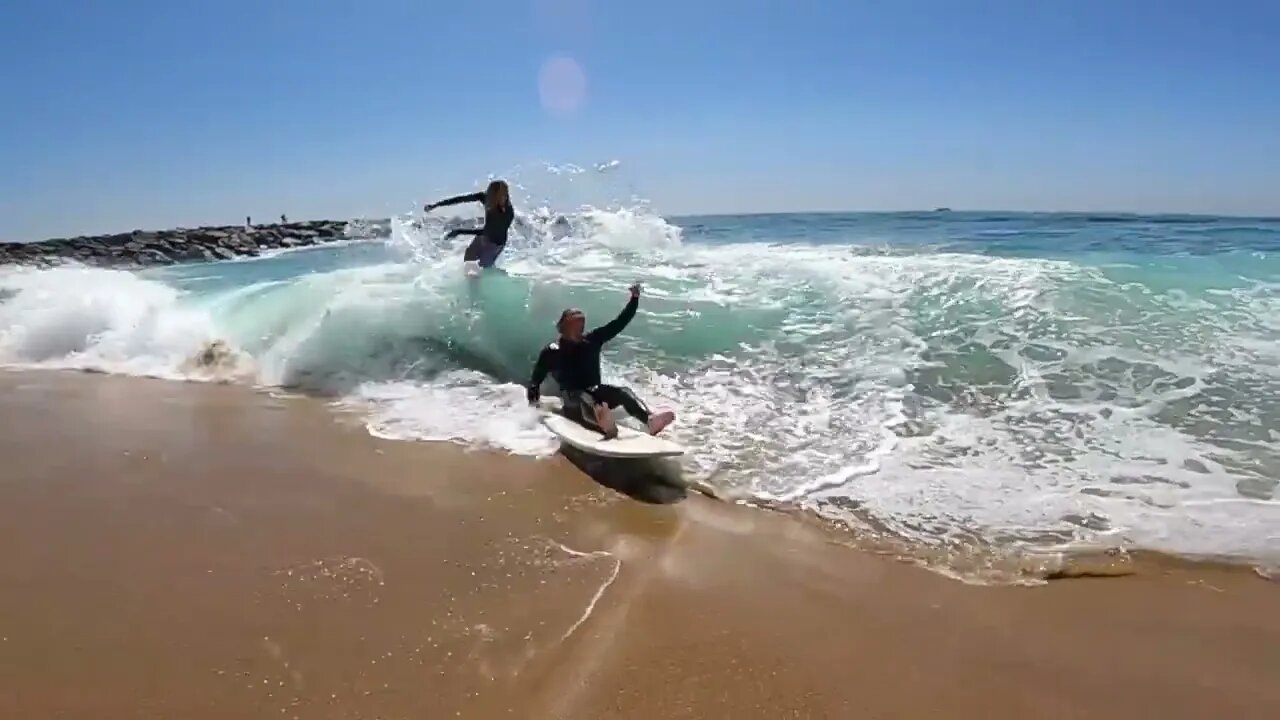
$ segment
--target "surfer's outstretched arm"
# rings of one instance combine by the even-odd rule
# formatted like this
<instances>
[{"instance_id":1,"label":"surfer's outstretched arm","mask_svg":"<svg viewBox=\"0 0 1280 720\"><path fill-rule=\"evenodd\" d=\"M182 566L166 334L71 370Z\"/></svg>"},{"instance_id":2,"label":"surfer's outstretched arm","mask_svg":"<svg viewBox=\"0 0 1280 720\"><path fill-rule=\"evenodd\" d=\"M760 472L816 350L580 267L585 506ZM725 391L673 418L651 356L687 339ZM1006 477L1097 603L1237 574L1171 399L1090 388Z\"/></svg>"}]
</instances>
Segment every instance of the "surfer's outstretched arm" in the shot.
<instances>
[{"instance_id":1,"label":"surfer's outstretched arm","mask_svg":"<svg viewBox=\"0 0 1280 720\"><path fill-rule=\"evenodd\" d=\"M550 372L553 349L551 346L547 346L540 352L534 367L530 382L527 388L527 397L530 404L536 404L540 396L540 386Z\"/></svg>"},{"instance_id":2,"label":"surfer's outstretched arm","mask_svg":"<svg viewBox=\"0 0 1280 720\"><path fill-rule=\"evenodd\" d=\"M635 285L631 290L631 298L618 317L606 324L588 333L586 337L589 341L600 344L610 341L624 330L634 317L638 309L639 295L639 286Z\"/></svg>"},{"instance_id":3,"label":"surfer's outstretched arm","mask_svg":"<svg viewBox=\"0 0 1280 720\"><path fill-rule=\"evenodd\" d=\"M470 202L485 202L485 192L476 192L452 197L425 206L424 211L430 211L436 208Z\"/></svg>"}]
</instances>

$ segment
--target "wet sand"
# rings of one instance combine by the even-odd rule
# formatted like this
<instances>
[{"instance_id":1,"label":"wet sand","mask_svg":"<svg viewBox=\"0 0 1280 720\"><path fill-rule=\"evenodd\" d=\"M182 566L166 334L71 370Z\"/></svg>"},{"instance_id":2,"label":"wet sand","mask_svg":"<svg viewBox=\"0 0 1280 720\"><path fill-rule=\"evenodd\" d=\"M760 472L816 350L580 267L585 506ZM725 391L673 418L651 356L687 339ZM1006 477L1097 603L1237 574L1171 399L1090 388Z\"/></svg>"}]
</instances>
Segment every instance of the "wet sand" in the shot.
<instances>
[{"instance_id":1,"label":"wet sand","mask_svg":"<svg viewBox=\"0 0 1280 720\"><path fill-rule=\"evenodd\" d=\"M785 515L691 496L669 504L646 504L598 484L562 457L537 462L436 444L380 442L315 400L274 398L244 388L55 373L3 373L0 381L0 718L959 718L1273 718L1280 705L1280 587L1243 568L1175 562L1149 563L1130 577L1054 581L1041 587L978 587L842 544L830 532Z\"/></svg>"}]
</instances>

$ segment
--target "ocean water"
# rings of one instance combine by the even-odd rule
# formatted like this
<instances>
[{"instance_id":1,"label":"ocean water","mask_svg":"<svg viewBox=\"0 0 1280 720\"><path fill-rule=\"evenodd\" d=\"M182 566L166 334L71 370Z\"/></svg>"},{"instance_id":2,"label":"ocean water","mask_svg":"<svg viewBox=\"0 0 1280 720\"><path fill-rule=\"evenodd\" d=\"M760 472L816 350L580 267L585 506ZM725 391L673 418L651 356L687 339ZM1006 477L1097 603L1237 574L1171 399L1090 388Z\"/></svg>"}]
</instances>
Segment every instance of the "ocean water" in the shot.
<instances>
[{"instance_id":1,"label":"ocean water","mask_svg":"<svg viewBox=\"0 0 1280 720\"><path fill-rule=\"evenodd\" d=\"M606 353L606 377L679 414L670 436L692 448L682 468L689 475L711 474L729 496L797 507L928 548L973 547L1044 550L1104 545L1138 547L1275 564L1280 549L1280 221L1230 218L977 213L828 214L663 218L640 202L565 210L570 229L556 232L544 205L519 227L496 273L472 283L459 272L462 244L441 241L446 220L394 218L368 241L247 260L130 272L82 268L0 269L0 363L11 366L80 368L172 378L217 379L289 388L326 397L342 412L360 412L372 434L409 441L442 440L533 456L551 455L558 447L524 402L522 384L563 307L582 306L592 324L606 321L622 308L630 282L646 285L640 315Z\"/></svg>"}]
</instances>

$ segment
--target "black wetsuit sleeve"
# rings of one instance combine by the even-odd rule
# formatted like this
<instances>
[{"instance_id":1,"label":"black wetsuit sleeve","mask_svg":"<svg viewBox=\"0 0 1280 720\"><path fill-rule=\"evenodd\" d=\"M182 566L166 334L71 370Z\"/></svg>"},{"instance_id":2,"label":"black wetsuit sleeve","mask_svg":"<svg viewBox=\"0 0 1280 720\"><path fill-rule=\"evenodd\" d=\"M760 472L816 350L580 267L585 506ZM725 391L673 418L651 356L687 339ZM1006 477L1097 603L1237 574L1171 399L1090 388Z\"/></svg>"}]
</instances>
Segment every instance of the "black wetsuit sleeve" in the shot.
<instances>
[{"instance_id":1,"label":"black wetsuit sleeve","mask_svg":"<svg viewBox=\"0 0 1280 720\"><path fill-rule=\"evenodd\" d=\"M637 312L639 297L632 297L619 315L613 320L587 334L587 340L596 344L601 345L611 340L623 331L632 320Z\"/></svg>"},{"instance_id":2,"label":"black wetsuit sleeve","mask_svg":"<svg viewBox=\"0 0 1280 720\"><path fill-rule=\"evenodd\" d=\"M433 203L433 207L442 207L460 204L468 202L483 202L485 198L484 192L478 192L476 193L467 194L452 197Z\"/></svg>"},{"instance_id":3,"label":"black wetsuit sleeve","mask_svg":"<svg viewBox=\"0 0 1280 720\"><path fill-rule=\"evenodd\" d=\"M457 235L483 235L485 229L483 228L457 228L450 230L448 234L456 236Z\"/></svg>"},{"instance_id":4,"label":"black wetsuit sleeve","mask_svg":"<svg viewBox=\"0 0 1280 720\"><path fill-rule=\"evenodd\" d=\"M527 397L530 404L536 404L540 396L540 386L546 378L551 368L552 353L554 352L550 346L542 348L536 361L529 384L527 388Z\"/></svg>"}]
</instances>

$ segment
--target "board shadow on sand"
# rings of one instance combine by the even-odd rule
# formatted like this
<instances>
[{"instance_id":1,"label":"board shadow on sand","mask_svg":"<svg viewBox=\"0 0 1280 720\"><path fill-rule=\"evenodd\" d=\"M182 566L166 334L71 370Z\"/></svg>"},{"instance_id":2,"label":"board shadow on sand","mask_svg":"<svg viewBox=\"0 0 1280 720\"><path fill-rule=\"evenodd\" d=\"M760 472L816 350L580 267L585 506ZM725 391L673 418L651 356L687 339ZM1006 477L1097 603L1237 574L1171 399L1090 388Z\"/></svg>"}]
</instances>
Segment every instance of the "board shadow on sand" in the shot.
<instances>
[{"instance_id":1,"label":"board shadow on sand","mask_svg":"<svg viewBox=\"0 0 1280 720\"><path fill-rule=\"evenodd\" d=\"M599 484L641 502L652 504L673 504L683 500L689 495L682 478L682 472L678 463L668 458L616 458L593 455L566 444L561 445L561 452L572 464Z\"/></svg>"}]
</instances>

